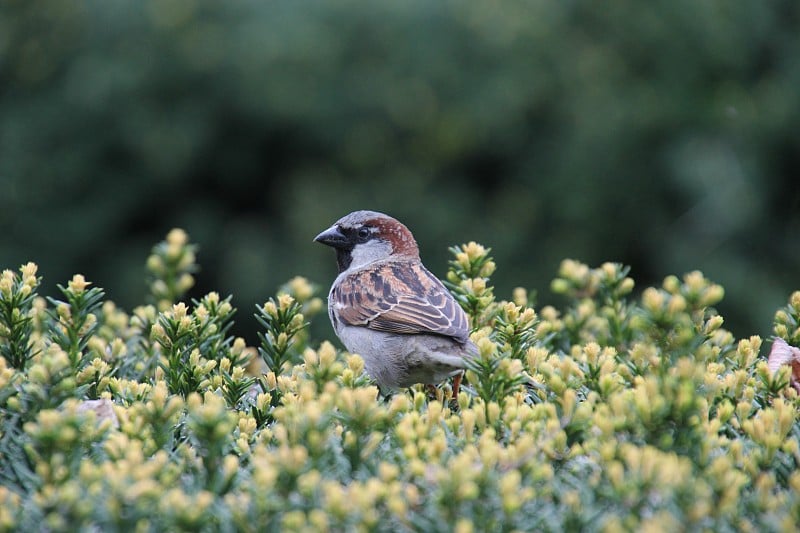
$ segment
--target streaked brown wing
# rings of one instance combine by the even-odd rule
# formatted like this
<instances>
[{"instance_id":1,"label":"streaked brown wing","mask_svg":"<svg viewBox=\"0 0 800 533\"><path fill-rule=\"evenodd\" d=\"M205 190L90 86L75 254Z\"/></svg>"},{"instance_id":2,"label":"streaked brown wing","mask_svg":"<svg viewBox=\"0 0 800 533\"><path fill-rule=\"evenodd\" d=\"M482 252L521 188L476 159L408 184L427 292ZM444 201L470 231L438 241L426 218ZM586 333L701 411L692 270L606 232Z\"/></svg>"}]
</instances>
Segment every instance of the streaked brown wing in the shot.
<instances>
[{"instance_id":1,"label":"streaked brown wing","mask_svg":"<svg viewBox=\"0 0 800 533\"><path fill-rule=\"evenodd\" d=\"M338 310L339 317L345 324L365 326L372 329L406 334L429 333L452 337L460 342L466 342L470 334L466 315L441 282L418 262L383 262L356 272L343 279L340 285L331 295Z\"/></svg>"}]
</instances>

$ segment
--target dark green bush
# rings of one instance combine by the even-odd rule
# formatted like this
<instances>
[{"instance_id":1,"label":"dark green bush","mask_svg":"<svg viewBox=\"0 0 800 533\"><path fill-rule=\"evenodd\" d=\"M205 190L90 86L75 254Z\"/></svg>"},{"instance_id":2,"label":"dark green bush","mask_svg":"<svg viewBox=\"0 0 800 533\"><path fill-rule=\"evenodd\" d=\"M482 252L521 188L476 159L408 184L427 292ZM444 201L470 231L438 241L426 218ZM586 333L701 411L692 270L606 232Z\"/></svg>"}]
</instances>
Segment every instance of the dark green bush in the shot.
<instances>
[{"instance_id":1,"label":"dark green bush","mask_svg":"<svg viewBox=\"0 0 800 533\"><path fill-rule=\"evenodd\" d=\"M127 310L143 302L140 259L171 226L189 227L205 253L195 299L213 290L236 295L236 308L250 310L282 281L299 273L321 282L331 276L329 255L307 244L318 231L351 210L369 208L388 212L410 225L430 266L446 264L446 243L472 238L490 244L501 268L494 278L500 295L518 286L544 287L563 257L576 257L592 265L613 257L633 267L641 286L656 284L665 274L699 268L727 288L725 324L738 335L770 332L769 316L796 285L800 215L797 190L800 57L800 5L794 0L669 0L598 2L475 1L323 2L81 0L67 5L59 0L9 1L0 4L0 198L0 264L17 265L32 259L48 274L43 290L56 295L56 284L80 270ZM259 325L249 312L238 314L237 335L255 336ZM544 291L545 303L565 304Z\"/></svg>"}]
</instances>

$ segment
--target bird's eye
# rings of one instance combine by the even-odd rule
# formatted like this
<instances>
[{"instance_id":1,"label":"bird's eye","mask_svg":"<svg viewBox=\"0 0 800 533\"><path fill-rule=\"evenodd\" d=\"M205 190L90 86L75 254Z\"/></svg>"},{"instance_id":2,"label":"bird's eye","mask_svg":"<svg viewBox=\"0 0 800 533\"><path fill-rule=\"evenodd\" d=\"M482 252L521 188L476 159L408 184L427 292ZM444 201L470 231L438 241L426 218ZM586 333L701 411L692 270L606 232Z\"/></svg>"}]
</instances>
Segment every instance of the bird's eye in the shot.
<instances>
[{"instance_id":1,"label":"bird's eye","mask_svg":"<svg viewBox=\"0 0 800 533\"><path fill-rule=\"evenodd\" d=\"M370 230L366 227L363 227L358 230L357 235L360 242L364 242L369 239L369 238L371 234Z\"/></svg>"}]
</instances>

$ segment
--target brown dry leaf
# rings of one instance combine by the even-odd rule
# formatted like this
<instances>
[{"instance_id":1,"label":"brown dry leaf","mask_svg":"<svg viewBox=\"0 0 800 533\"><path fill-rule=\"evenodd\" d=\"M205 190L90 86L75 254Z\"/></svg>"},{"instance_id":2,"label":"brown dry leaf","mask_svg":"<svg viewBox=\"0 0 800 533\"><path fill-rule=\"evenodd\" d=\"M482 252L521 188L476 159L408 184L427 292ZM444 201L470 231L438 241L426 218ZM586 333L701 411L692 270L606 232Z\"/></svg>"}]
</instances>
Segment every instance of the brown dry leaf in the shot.
<instances>
[{"instance_id":1,"label":"brown dry leaf","mask_svg":"<svg viewBox=\"0 0 800 533\"><path fill-rule=\"evenodd\" d=\"M780 338L776 338L773 342L771 350L768 359L768 366L773 375L783 365L791 365L792 371L790 384L800 393L800 348L795 347L790 345Z\"/></svg>"},{"instance_id":2,"label":"brown dry leaf","mask_svg":"<svg viewBox=\"0 0 800 533\"><path fill-rule=\"evenodd\" d=\"M77 412L95 411L97 423L99 423L109 420L111 422L111 426L115 428L119 428L119 421L113 409L113 403L107 399L100 399L96 400L86 400L80 403L77 408Z\"/></svg>"}]
</instances>

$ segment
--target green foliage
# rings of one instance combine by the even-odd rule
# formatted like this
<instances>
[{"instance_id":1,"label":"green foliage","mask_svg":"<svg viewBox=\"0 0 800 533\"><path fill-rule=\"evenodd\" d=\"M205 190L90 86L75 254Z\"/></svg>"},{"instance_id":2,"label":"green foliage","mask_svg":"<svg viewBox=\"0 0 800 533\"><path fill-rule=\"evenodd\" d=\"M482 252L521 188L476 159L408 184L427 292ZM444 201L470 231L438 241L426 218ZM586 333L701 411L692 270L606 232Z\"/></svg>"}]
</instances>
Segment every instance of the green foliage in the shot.
<instances>
[{"instance_id":1,"label":"green foliage","mask_svg":"<svg viewBox=\"0 0 800 533\"><path fill-rule=\"evenodd\" d=\"M31 262L20 268L19 277L10 270L4 270L0 279L0 355L14 367L21 370L26 367L31 353L29 348L30 338L33 327L31 314L33 303L37 295L36 291L41 281L36 276L37 267Z\"/></svg>"},{"instance_id":2,"label":"green foliage","mask_svg":"<svg viewBox=\"0 0 800 533\"><path fill-rule=\"evenodd\" d=\"M85 351L89 340L98 328L97 313L102 304L104 293L101 289L95 287L87 290L87 283L82 275L76 275L66 288L60 285L57 286L67 301L58 300L48 297L47 299L52 308L47 311L52 323L48 328L54 343L67 353L71 364L75 370L80 370L87 364L91 355Z\"/></svg>"},{"instance_id":3,"label":"green foliage","mask_svg":"<svg viewBox=\"0 0 800 533\"><path fill-rule=\"evenodd\" d=\"M230 299L212 293L190 303L172 301L161 310L145 305L127 316L78 275L60 292L65 300L30 298L39 282L32 265L2 278L3 352L0 364L0 529L6 530L345 530L403 531L546 530L794 530L800 515L800 396L790 384L790 367L771 372L759 354L763 343L758 336L735 340L714 308L723 296L722 288L695 271L633 296L629 268L611 262L594 269L575 261L564 261L551 287L567 300L562 309L545 306L536 311L525 289L514 290L512 301L498 301L490 279L495 267L487 249L474 243L455 248L447 283L471 317L478 354L470 364L460 395L448 403L446 383L432 393L420 386L383 399L363 371L363 359L312 338L307 325L323 307L313 284L295 277L256 310L262 328L257 349L229 334L235 310ZM775 333L794 343L800 291L775 316Z\"/></svg>"},{"instance_id":4,"label":"green foliage","mask_svg":"<svg viewBox=\"0 0 800 533\"><path fill-rule=\"evenodd\" d=\"M173 229L167 236L166 240L153 247L152 253L148 258L146 266L151 295L160 311L164 311L179 300L194 284L194 279L192 275L197 269L195 258L197 246L189 243L187 234L182 229Z\"/></svg>"},{"instance_id":5,"label":"green foliage","mask_svg":"<svg viewBox=\"0 0 800 533\"><path fill-rule=\"evenodd\" d=\"M484 326L491 320L494 309L492 305L494 302L493 287L486 285L489 278L493 273L496 267L494 262L489 255L490 250L485 249L476 243L472 242L461 247L450 247L450 253L455 257L449 262L450 266L447 276L446 284L462 307L466 311L474 329Z\"/></svg>"},{"instance_id":6,"label":"green foliage","mask_svg":"<svg viewBox=\"0 0 800 533\"><path fill-rule=\"evenodd\" d=\"M788 305L777 311L774 317L774 333L779 337L783 338L790 344L794 346L800 345L800 290L792 294L790 299Z\"/></svg>"},{"instance_id":7,"label":"green foliage","mask_svg":"<svg viewBox=\"0 0 800 533\"><path fill-rule=\"evenodd\" d=\"M269 370L277 375L282 373L285 367L299 362L299 351L296 337L308 324L304 322L304 317L301 312L301 305L288 294L279 295L277 304L273 298L257 309L257 318L265 331L259 333L260 345L259 352Z\"/></svg>"}]
</instances>

